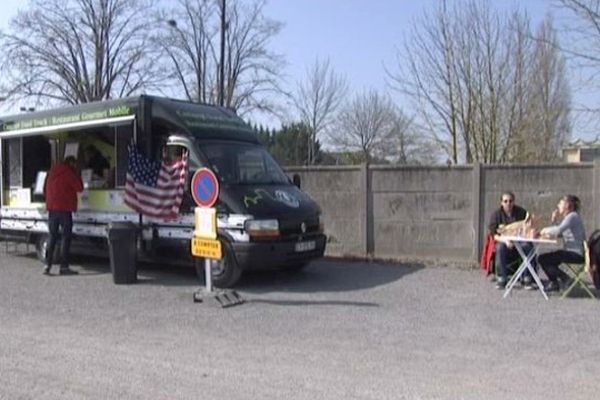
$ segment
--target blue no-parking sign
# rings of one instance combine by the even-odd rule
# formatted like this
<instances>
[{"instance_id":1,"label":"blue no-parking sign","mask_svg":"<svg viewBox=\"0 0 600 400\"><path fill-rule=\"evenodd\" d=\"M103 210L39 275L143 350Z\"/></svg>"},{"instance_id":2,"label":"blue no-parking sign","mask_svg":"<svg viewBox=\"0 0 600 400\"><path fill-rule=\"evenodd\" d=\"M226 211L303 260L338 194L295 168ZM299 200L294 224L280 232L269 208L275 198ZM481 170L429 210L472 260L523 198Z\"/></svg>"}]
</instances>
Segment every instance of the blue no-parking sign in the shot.
<instances>
[{"instance_id":1,"label":"blue no-parking sign","mask_svg":"<svg viewBox=\"0 0 600 400\"><path fill-rule=\"evenodd\" d=\"M216 176L209 168L201 168L194 173L191 182L191 191L193 199L199 207L212 207L217 201L219 194L219 184Z\"/></svg>"}]
</instances>

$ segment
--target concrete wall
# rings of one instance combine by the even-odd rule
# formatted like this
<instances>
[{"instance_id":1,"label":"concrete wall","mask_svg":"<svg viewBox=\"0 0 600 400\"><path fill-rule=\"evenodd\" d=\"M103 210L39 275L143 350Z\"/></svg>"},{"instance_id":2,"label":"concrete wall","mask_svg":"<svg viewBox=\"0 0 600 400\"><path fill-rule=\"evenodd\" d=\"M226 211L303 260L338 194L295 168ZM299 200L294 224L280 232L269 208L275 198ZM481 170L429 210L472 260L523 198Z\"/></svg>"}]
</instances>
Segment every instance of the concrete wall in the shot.
<instances>
[{"instance_id":1,"label":"concrete wall","mask_svg":"<svg viewBox=\"0 0 600 400\"><path fill-rule=\"evenodd\" d=\"M550 215L561 195L569 193L579 196L582 202L582 214L588 235L600 225L600 161L594 163L545 165L476 165L448 167L399 167L379 166L333 167L292 167L287 169L289 174L297 173L301 176L303 189L317 201L322 209L325 228L329 241L326 255L369 257L403 260L416 259L473 263L478 261L490 214L498 205L503 190L514 191L518 203L540 218L543 225L548 224Z\"/></svg>"},{"instance_id":2,"label":"concrete wall","mask_svg":"<svg viewBox=\"0 0 600 400\"><path fill-rule=\"evenodd\" d=\"M363 257L367 252L366 244L367 230L367 209L366 166L360 167L324 167L288 168L289 174L297 173L301 176L302 189L310 195L321 207L324 226L328 237L327 254L337 256L352 256Z\"/></svg>"},{"instance_id":3,"label":"concrete wall","mask_svg":"<svg viewBox=\"0 0 600 400\"><path fill-rule=\"evenodd\" d=\"M370 173L372 211L369 215L373 225L373 242L370 248L374 257L391 258L403 257L410 258L420 258L441 255L453 259L464 259L470 257L472 250L472 216L473 202L471 198L473 175L473 168L396 168L372 167Z\"/></svg>"},{"instance_id":4,"label":"concrete wall","mask_svg":"<svg viewBox=\"0 0 600 400\"><path fill-rule=\"evenodd\" d=\"M574 165L570 164L555 166L520 166L488 167L484 168L485 176L482 186L483 200L483 212L480 221L484 229L487 224L487 217L498 206L502 190L509 187L516 195L516 202L541 219L542 226L550 224L550 216L562 195L569 193L577 195L581 200L582 205L581 214L589 234L597 225L594 221L594 204L599 204L593 199L594 164Z\"/></svg>"}]
</instances>

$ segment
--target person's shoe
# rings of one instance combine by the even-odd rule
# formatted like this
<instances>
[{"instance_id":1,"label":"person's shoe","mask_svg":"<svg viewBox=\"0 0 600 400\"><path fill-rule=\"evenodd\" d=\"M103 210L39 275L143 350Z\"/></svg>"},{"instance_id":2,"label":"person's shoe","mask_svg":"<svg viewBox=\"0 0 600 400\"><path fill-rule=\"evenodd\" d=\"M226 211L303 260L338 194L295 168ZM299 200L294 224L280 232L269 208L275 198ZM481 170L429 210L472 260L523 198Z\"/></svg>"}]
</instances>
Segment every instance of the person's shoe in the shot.
<instances>
[{"instance_id":1,"label":"person's shoe","mask_svg":"<svg viewBox=\"0 0 600 400\"><path fill-rule=\"evenodd\" d=\"M524 276L521 283L524 290L535 290L538 288L536 283L533 280L531 276Z\"/></svg>"},{"instance_id":2,"label":"person's shoe","mask_svg":"<svg viewBox=\"0 0 600 400\"><path fill-rule=\"evenodd\" d=\"M502 278L498 278L495 285L496 289L502 290L506 288L506 283L507 285L506 279Z\"/></svg>"},{"instance_id":3,"label":"person's shoe","mask_svg":"<svg viewBox=\"0 0 600 400\"><path fill-rule=\"evenodd\" d=\"M570 275L565 272L561 269L559 269L558 272L558 277L559 281L565 284L568 282L570 282L572 279Z\"/></svg>"},{"instance_id":4,"label":"person's shoe","mask_svg":"<svg viewBox=\"0 0 600 400\"><path fill-rule=\"evenodd\" d=\"M560 290L560 287L557 281L551 281L545 286L544 290L547 292L556 292Z\"/></svg>"},{"instance_id":5,"label":"person's shoe","mask_svg":"<svg viewBox=\"0 0 600 400\"><path fill-rule=\"evenodd\" d=\"M78 273L78 272L73 270L69 268L61 268L59 271L59 275L77 275Z\"/></svg>"},{"instance_id":6,"label":"person's shoe","mask_svg":"<svg viewBox=\"0 0 600 400\"><path fill-rule=\"evenodd\" d=\"M50 271L51 267L47 265L43 268L43 274L46 275L50 275Z\"/></svg>"}]
</instances>

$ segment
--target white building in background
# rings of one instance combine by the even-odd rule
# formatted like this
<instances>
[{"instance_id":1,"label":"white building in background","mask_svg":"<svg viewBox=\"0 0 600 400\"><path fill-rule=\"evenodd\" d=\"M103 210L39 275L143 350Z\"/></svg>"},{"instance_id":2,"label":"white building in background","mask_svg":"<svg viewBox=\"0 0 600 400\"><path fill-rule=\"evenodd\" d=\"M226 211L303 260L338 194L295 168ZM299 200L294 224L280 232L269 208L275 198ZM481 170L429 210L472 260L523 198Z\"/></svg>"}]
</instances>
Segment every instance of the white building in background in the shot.
<instances>
[{"instance_id":1,"label":"white building in background","mask_svg":"<svg viewBox=\"0 0 600 400\"><path fill-rule=\"evenodd\" d=\"M587 162L591 162L596 159L600 159L600 138L597 137L594 141L585 141L581 139L577 139L576 141L570 143L562 149L563 160L568 163Z\"/></svg>"}]
</instances>

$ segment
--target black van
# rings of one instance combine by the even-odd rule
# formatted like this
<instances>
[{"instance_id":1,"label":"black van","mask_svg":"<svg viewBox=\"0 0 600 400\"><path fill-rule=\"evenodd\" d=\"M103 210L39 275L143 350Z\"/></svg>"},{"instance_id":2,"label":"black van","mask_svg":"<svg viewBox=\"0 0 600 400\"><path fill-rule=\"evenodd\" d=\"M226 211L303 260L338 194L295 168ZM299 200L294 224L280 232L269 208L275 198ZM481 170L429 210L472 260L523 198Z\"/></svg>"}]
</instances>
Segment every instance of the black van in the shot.
<instances>
[{"instance_id":1,"label":"black van","mask_svg":"<svg viewBox=\"0 0 600 400\"><path fill-rule=\"evenodd\" d=\"M80 242L92 244L89 248L97 249L105 245L106 227L110 222L127 221L135 223L140 233L138 248L139 257L154 260L197 262L190 254L190 242L194 228L193 203L188 187L179 218L174 221L157 222L131 210L122 202L127 170L128 144L133 141L154 159L178 155L185 149L189 155L189 179L198 168L210 168L220 180L220 193L216 204L218 237L222 244L224 255L222 260L212 261L213 281L216 286L227 287L234 285L246 269L299 269L315 258L323 256L326 242L318 205L294 184L258 140L256 134L245 122L229 109L152 96L140 96L5 117L0 128L0 151L2 162L0 229L9 234L21 233L37 246L39 258L43 258L47 241L46 210L38 189L41 181L53 162L64 158L66 152L81 154L84 148L94 146L110 164L104 175L89 180L74 217L74 235Z\"/></svg>"}]
</instances>

